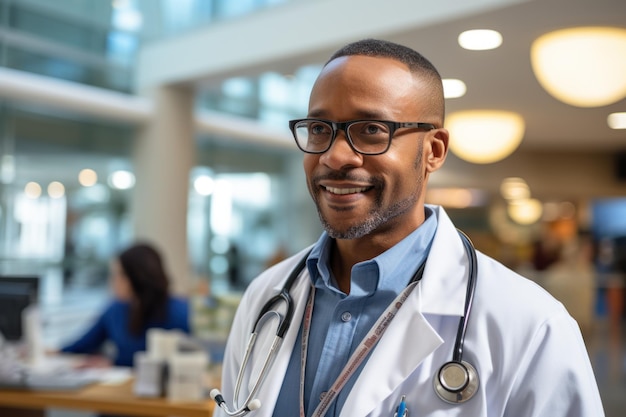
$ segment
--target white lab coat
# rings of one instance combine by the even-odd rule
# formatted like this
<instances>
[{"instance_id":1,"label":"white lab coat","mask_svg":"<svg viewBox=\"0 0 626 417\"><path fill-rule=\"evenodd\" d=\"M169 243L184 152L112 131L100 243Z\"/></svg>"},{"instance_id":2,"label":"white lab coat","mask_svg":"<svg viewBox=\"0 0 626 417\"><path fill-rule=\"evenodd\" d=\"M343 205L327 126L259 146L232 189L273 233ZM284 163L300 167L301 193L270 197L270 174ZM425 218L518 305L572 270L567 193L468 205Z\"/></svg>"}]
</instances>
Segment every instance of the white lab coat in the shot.
<instances>
[{"instance_id":1,"label":"white lab coat","mask_svg":"<svg viewBox=\"0 0 626 417\"><path fill-rule=\"evenodd\" d=\"M602 417L604 413L595 379L579 328L563 306L538 285L520 276L479 252L477 286L464 346L464 359L475 366L479 374L480 385L474 398L460 405L451 405L438 398L433 388L433 377L442 364L451 359L459 319L462 314L468 277L468 262L462 242L443 208L434 207L438 220L438 226L422 279L400 310L375 348L342 408L341 417L391 417L401 398L405 394L410 416L431 417L469 416L476 417ZM235 382L253 324L265 302L279 292L294 266L307 251L303 251L266 271L250 284L237 311L227 345L223 368L222 391L231 408ZM256 396L262 403L262 407L249 415L256 417L272 416L298 332L310 286L308 274L305 269L290 292L294 302L294 318L264 384ZM250 369L260 365L275 331L273 327L261 334L244 379L241 397L247 395L251 384ZM225 416L218 407L215 416Z\"/></svg>"}]
</instances>

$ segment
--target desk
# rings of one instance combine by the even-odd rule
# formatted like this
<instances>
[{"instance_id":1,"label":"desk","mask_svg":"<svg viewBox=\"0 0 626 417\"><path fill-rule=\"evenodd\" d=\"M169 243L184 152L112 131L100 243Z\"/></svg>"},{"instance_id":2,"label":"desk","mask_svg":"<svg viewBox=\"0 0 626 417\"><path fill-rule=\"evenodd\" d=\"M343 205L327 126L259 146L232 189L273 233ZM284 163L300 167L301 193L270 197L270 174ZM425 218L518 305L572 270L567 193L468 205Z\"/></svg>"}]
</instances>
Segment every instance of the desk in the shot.
<instances>
[{"instance_id":1,"label":"desk","mask_svg":"<svg viewBox=\"0 0 626 417\"><path fill-rule=\"evenodd\" d=\"M50 408L72 409L131 416L142 416L163 417L167 416L188 417L211 417L215 402L209 399L198 402L171 402L163 398L146 398L136 397L133 393L132 381L127 381L121 384L116 385L94 384L78 390L56 391L0 390L0 415L9 415L2 412L2 407L43 410Z\"/></svg>"}]
</instances>

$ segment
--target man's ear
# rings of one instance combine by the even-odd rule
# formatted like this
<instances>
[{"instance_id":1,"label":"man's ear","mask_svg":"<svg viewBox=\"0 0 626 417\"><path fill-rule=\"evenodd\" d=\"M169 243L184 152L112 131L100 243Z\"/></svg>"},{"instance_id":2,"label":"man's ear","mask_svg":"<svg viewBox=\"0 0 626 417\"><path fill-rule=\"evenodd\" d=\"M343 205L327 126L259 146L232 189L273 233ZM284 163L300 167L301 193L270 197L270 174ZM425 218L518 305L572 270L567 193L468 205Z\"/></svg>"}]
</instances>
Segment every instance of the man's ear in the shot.
<instances>
[{"instance_id":1,"label":"man's ear","mask_svg":"<svg viewBox=\"0 0 626 417\"><path fill-rule=\"evenodd\" d=\"M427 140L430 142L429 152L426 161L426 168L429 173L436 171L442 166L445 161L448 152L449 134L448 129L440 128L428 132Z\"/></svg>"}]
</instances>

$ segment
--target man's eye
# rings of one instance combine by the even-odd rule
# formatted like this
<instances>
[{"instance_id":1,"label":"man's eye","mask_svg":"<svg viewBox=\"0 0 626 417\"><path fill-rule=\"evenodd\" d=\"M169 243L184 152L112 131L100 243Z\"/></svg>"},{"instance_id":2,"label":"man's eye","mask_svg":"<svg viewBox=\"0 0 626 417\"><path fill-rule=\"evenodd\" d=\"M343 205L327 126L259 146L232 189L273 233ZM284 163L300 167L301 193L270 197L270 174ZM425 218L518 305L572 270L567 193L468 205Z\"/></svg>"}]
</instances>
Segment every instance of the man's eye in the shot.
<instances>
[{"instance_id":1,"label":"man's eye","mask_svg":"<svg viewBox=\"0 0 626 417\"><path fill-rule=\"evenodd\" d=\"M384 124L371 122L367 122L362 124L358 130L360 135L379 136L387 136L389 132L388 127Z\"/></svg>"},{"instance_id":2,"label":"man's eye","mask_svg":"<svg viewBox=\"0 0 626 417\"><path fill-rule=\"evenodd\" d=\"M317 123L319 124L312 124L309 129L311 134L316 135L321 135L328 134L329 132L328 126L321 124Z\"/></svg>"},{"instance_id":3,"label":"man's eye","mask_svg":"<svg viewBox=\"0 0 626 417\"><path fill-rule=\"evenodd\" d=\"M372 134L376 134L380 132L380 130L381 130L379 125L372 124L368 124L365 129L365 133Z\"/></svg>"}]
</instances>

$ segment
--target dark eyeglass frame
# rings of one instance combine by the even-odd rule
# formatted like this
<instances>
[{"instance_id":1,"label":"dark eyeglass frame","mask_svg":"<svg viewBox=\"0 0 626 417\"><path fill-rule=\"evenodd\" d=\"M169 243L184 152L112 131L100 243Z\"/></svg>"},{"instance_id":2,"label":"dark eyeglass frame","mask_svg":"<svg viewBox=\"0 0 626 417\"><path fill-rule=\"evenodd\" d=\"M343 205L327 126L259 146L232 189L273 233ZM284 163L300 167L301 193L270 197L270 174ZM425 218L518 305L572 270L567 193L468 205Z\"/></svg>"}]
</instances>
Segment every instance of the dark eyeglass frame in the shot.
<instances>
[{"instance_id":1,"label":"dark eyeglass frame","mask_svg":"<svg viewBox=\"0 0 626 417\"><path fill-rule=\"evenodd\" d=\"M297 146L302 151L309 154L322 154L329 150L332 146L337 136L338 130L343 130L350 146L356 152L363 155L378 155L383 154L389 150L391 143L396 131L401 128L407 128L424 129L428 131L436 129L436 126L430 123L420 122L399 122L383 120L365 119L352 120L343 122L337 122L325 119L309 118L289 120L289 126ZM364 122L380 123L386 125L389 129L389 139L386 148L379 152L363 152L357 149L354 144L349 132L350 126L356 123L362 123ZM302 148L297 138L296 129L296 125L302 122L320 122L329 125L332 129L332 135L327 147L322 150L313 151Z\"/></svg>"}]
</instances>

